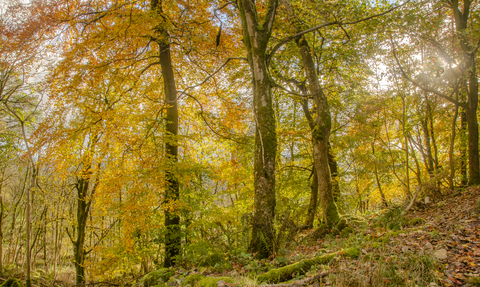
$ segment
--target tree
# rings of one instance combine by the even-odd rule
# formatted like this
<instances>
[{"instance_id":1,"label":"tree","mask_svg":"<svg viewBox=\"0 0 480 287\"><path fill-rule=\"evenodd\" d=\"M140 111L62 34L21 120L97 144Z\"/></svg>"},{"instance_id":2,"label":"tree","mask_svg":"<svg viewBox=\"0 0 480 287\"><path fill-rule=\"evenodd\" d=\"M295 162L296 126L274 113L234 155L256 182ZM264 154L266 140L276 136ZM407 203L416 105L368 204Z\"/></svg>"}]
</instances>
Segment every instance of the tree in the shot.
<instances>
[{"instance_id":1,"label":"tree","mask_svg":"<svg viewBox=\"0 0 480 287\"><path fill-rule=\"evenodd\" d=\"M247 52L247 56L252 76L252 88L255 123L256 123L255 142L254 178L255 184L255 204L251 240L249 250L257 254L257 258L268 258L274 251L274 244L275 232L273 224L275 216L275 207L276 203L275 196L275 165L277 148L276 123L273 105L272 84L268 70L267 55L267 46L271 36L278 4L278 0L269 0L265 3L266 7L263 13L258 13L257 8L258 3L252 0L239 0L238 5L243 31L243 39Z\"/></svg>"},{"instance_id":2,"label":"tree","mask_svg":"<svg viewBox=\"0 0 480 287\"><path fill-rule=\"evenodd\" d=\"M468 143L469 185L475 185L480 183L480 171L478 141L479 136L478 131L477 109L478 105L478 80L475 61L477 52L476 46L479 39L472 35L477 35L475 25L469 25L469 19L471 10L477 5L468 0L461 3L457 0L435 3L427 2L423 5L428 8L436 7L447 10L453 14L453 21L455 25L455 31L452 40L458 48L458 56L455 56L456 52L454 48L449 54L447 48L451 42L447 42L443 45L444 39L435 39L434 35L443 33L442 29L448 29L441 25L437 25L440 31L433 34L429 31L423 31L419 38L431 46L437 53L449 66L439 73L439 70L430 71L431 75L421 73L414 79L405 71L399 61L395 46L393 52L399 66L404 77L416 86L429 93L432 93L455 104L464 108L468 132ZM465 87L465 91L467 96L465 101L459 101L452 97L459 87ZM434 23L446 23L441 15L433 14L433 17L440 18L440 20Z\"/></svg>"},{"instance_id":3,"label":"tree","mask_svg":"<svg viewBox=\"0 0 480 287\"><path fill-rule=\"evenodd\" d=\"M164 102L166 106L165 129L166 134L165 147L166 158L169 162L165 174L166 178L165 183L165 205L173 205L180 198L179 184L175 170L175 166L178 162L178 145L177 141L178 131L178 119L177 92L170 50L170 43L169 34L165 26L168 20L162 9L163 0L152 0L151 5L152 9L157 16L163 19L156 28L156 41L159 47L159 59L162 71L165 98ZM164 267L170 267L175 265L176 259L180 254L181 242L180 217L177 211L171 211L167 207L165 210L165 254Z\"/></svg>"}]
</instances>

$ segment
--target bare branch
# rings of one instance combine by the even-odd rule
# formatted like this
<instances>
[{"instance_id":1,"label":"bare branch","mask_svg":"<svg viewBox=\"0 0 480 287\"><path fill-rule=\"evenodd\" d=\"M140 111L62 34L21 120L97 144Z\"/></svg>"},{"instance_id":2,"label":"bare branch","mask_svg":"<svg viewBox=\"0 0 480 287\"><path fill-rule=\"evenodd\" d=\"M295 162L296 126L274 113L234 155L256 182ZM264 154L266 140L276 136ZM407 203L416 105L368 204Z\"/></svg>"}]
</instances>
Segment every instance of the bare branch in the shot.
<instances>
[{"instance_id":1,"label":"bare branch","mask_svg":"<svg viewBox=\"0 0 480 287\"><path fill-rule=\"evenodd\" d=\"M204 84L211 78L224 68L231 60L244 60L246 61L247 59L243 57L233 57L229 58L216 70L212 73L207 76L204 80L199 83L192 86L186 87L182 93L183 93L191 89L193 89L200 86Z\"/></svg>"}]
</instances>

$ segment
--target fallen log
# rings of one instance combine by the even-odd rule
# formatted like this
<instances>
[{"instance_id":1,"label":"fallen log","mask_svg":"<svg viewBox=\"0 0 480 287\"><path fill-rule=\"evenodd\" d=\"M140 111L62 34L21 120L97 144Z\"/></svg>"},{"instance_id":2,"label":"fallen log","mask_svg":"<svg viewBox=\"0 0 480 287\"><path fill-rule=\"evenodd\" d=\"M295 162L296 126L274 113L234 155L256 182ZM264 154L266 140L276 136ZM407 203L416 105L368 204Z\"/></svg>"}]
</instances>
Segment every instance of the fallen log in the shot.
<instances>
[{"instance_id":1,"label":"fallen log","mask_svg":"<svg viewBox=\"0 0 480 287\"><path fill-rule=\"evenodd\" d=\"M282 267L277 269L273 269L265 273L260 275L256 280L260 283L278 283L290 280L293 274L303 275L310 270L313 265L326 265L332 262L333 259L339 255L343 255L355 259L359 257L360 251L356 248L350 248L345 250L332 253L326 254L309 259L302 260L293 264Z\"/></svg>"},{"instance_id":2,"label":"fallen log","mask_svg":"<svg viewBox=\"0 0 480 287\"><path fill-rule=\"evenodd\" d=\"M289 283L275 284L260 285L263 287L287 287L304 286L311 283L316 281L328 275L330 273L326 271L312 277L309 277L304 279Z\"/></svg>"}]
</instances>

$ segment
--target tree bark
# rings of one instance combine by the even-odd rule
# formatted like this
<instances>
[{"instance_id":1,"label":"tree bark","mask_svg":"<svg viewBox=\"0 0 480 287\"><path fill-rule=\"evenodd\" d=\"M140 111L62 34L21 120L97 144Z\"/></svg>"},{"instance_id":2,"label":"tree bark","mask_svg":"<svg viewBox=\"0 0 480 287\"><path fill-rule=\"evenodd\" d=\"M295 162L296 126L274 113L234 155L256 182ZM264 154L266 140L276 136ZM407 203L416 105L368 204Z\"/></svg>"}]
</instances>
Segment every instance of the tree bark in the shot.
<instances>
[{"instance_id":1,"label":"tree bark","mask_svg":"<svg viewBox=\"0 0 480 287\"><path fill-rule=\"evenodd\" d=\"M313 228L314 218L315 220L316 211L318 207L318 179L317 174L315 171L315 167L313 167L313 177L312 182L310 186L311 192L310 200L306 218L305 223L304 225L309 228Z\"/></svg>"},{"instance_id":2,"label":"tree bark","mask_svg":"<svg viewBox=\"0 0 480 287\"><path fill-rule=\"evenodd\" d=\"M266 50L271 34L278 4L278 0L269 0L262 20L256 9L255 0L239 0L238 4L243 30L243 41L247 49L247 57L252 75L254 114L256 124L255 143L254 180L255 196L253 226L249 250L257 254L257 258L266 258L273 254L275 233L273 224L275 215L275 166L277 146L276 127L276 121L273 106L272 84L268 70Z\"/></svg>"},{"instance_id":3,"label":"tree bark","mask_svg":"<svg viewBox=\"0 0 480 287\"><path fill-rule=\"evenodd\" d=\"M328 161L331 175L332 187L332 192L334 200L337 203L340 197L340 190L338 168L338 164L336 160L330 144L329 143L328 152Z\"/></svg>"},{"instance_id":4,"label":"tree bark","mask_svg":"<svg viewBox=\"0 0 480 287\"><path fill-rule=\"evenodd\" d=\"M376 136L371 144L372 152L375 161L374 164L374 169L375 177L378 189L381 197L382 203L385 207L388 207L388 204L384 193L381 186L380 179L378 173L377 160L375 152L375 146Z\"/></svg>"},{"instance_id":5,"label":"tree bark","mask_svg":"<svg viewBox=\"0 0 480 287\"><path fill-rule=\"evenodd\" d=\"M5 170L6 168L4 166L1 173L2 175L0 183L0 274L3 274L3 235L4 237L3 228L4 211L3 198L3 192L2 194L3 188L3 183L5 180Z\"/></svg>"},{"instance_id":6,"label":"tree bark","mask_svg":"<svg viewBox=\"0 0 480 287\"><path fill-rule=\"evenodd\" d=\"M405 161L406 165L405 170L406 194L407 198L411 198L412 196L411 192L410 191L410 186L409 155L409 151L408 136L406 130L406 109L405 96L402 96L402 124L403 142L403 146L405 153Z\"/></svg>"},{"instance_id":7,"label":"tree bark","mask_svg":"<svg viewBox=\"0 0 480 287\"><path fill-rule=\"evenodd\" d=\"M72 235L67 228L67 232L74 248L74 262L73 262L76 272L76 286L84 286L86 281L85 278L85 259L86 255L85 244L87 222L91 208L92 200L99 183L99 179L98 174L92 187L93 174L92 167L94 150L98 137L94 135L90 135L90 139L89 144L81 163L82 164L82 168L76 179L75 188L77 192L77 204L76 225L72 229Z\"/></svg>"},{"instance_id":8,"label":"tree bark","mask_svg":"<svg viewBox=\"0 0 480 287\"><path fill-rule=\"evenodd\" d=\"M74 246L74 264L76 272L76 284L79 286L83 286L85 283L85 270L84 266L85 256L85 239L86 225L88 217L90 202L87 198L87 194L89 187L89 180L81 176L78 180L76 184L77 194L77 215L76 238L73 242Z\"/></svg>"},{"instance_id":9,"label":"tree bark","mask_svg":"<svg viewBox=\"0 0 480 287\"><path fill-rule=\"evenodd\" d=\"M451 136L449 150L449 164L450 168L449 179L448 178L450 189L454 189L455 169L454 148L455 143L456 131L456 123L458 115L458 111L459 109L458 105L455 105L455 109L451 127ZM457 94L457 100L458 98L458 92Z\"/></svg>"},{"instance_id":10,"label":"tree bark","mask_svg":"<svg viewBox=\"0 0 480 287\"><path fill-rule=\"evenodd\" d=\"M164 87L166 111L165 123L165 156L168 162L165 174L165 204L170 205L179 200L180 196L178 177L175 174L174 168L178 162L178 115L177 92L171 56L169 33L161 24L156 28L157 36L157 43L159 46L159 57L162 73ZM165 250L164 267L168 268L175 265L181 250L181 235L179 210L170 211L167 207L164 212L165 220ZM163 0L152 0L151 5L151 9L155 11L160 18L166 19L163 13L162 6Z\"/></svg>"},{"instance_id":11,"label":"tree bark","mask_svg":"<svg viewBox=\"0 0 480 287\"><path fill-rule=\"evenodd\" d=\"M425 114L421 116L421 120L423 132L424 141L425 149L425 155L424 159L426 168L430 179L434 177L434 160L432 155L431 142L431 133L429 129L430 126L429 121L430 118L429 115L431 112L431 106L430 101L427 95L425 93Z\"/></svg>"},{"instance_id":12,"label":"tree bark","mask_svg":"<svg viewBox=\"0 0 480 287\"><path fill-rule=\"evenodd\" d=\"M460 114L461 119L460 130L460 168L461 186L467 186L468 182L468 174L467 163L468 159L467 148L468 144L467 127L467 123L465 110L466 109L462 108Z\"/></svg>"}]
</instances>

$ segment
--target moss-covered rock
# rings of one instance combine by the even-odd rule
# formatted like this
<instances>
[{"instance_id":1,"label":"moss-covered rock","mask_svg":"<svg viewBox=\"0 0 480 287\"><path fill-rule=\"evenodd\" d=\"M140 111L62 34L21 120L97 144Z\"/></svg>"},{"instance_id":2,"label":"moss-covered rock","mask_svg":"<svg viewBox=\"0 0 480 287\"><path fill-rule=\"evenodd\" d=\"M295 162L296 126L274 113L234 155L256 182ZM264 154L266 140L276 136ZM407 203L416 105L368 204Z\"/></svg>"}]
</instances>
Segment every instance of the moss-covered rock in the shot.
<instances>
[{"instance_id":1,"label":"moss-covered rock","mask_svg":"<svg viewBox=\"0 0 480 287\"><path fill-rule=\"evenodd\" d=\"M327 234L330 233L330 229L331 230L326 224L322 224L309 236L313 239L316 240L322 238Z\"/></svg>"},{"instance_id":2,"label":"moss-covered rock","mask_svg":"<svg viewBox=\"0 0 480 287\"><path fill-rule=\"evenodd\" d=\"M12 278L5 281L5 282L0 285L0 287L24 287L24 285L20 280L15 278Z\"/></svg>"},{"instance_id":3,"label":"moss-covered rock","mask_svg":"<svg viewBox=\"0 0 480 287\"><path fill-rule=\"evenodd\" d=\"M338 222L336 226L336 228L339 232L346 228L348 226L347 223L346 219L345 218L341 218Z\"/></svg>"},{"instance_id":4,"label":"moss-covered rock","mask_svg":"<svg viewBox=\"0 0 480 287\"><path fill-rule=\"evenodd\" d=\"M166 282L169 278L175 274L175 270L168 268L161 268L163 269L156 270L149 273L144 276L141 280L141 283L142 281L144 287L150 287Z\"/></svg>"},{"instance_id":5,"label":"moss-covered rock","mask_svg":"<svg viewBox=\"0 0 480 287\"><path fill-rule=\"evenodd\" d=\"M341 237L345 238L346 237L353 232L353 229L349 226L347 226L347 227L343 229L340 233Z\"/></svg>"},{"instance_id":6,"label":"moss-covered rock","mask_svg":"<svg viewBox=\"0 0 480 287\"><path fill-rule=\"evenodd\" d=\"M201 287L216 287L218 282L221 281L223 281L227 283L234 283L234 281L232 278L228 277L206 277L201 280L200 281L198 285Z\"/></svg>"},{"instance_id":7,"label":"moss-covered rock","mask_svg":"<svg viewBox=\"0 0 480 287\"><path fill-rule=\"evenodd\" d=\"M290 265L277 269L273 269L265 273L260 275L257 279L259 283L276 283L283 282L287 280L291 279L293 274L304 274L311 269L312 265L324 265L328 264L336 257L341 254L344 256L356 259L360 256L360 251L356 248L351 248L349 249L333 253L321 255L310 259L306 259Z\"/></svg>"},{"instance_id":8,"label":"moss-covered rock","mask_svg":"<svg viewBox=\"0 0 480 287\"><path fill-rule=\"evenodd\" d=\"M192 274L185 277L185 282L184 280L185 285L189 285L193 287L193 286L197 286L200 284L196 284L200 281L206 277L204 275L199 273L194 273L196 274Z\"/></svg>"}]
</instances>

